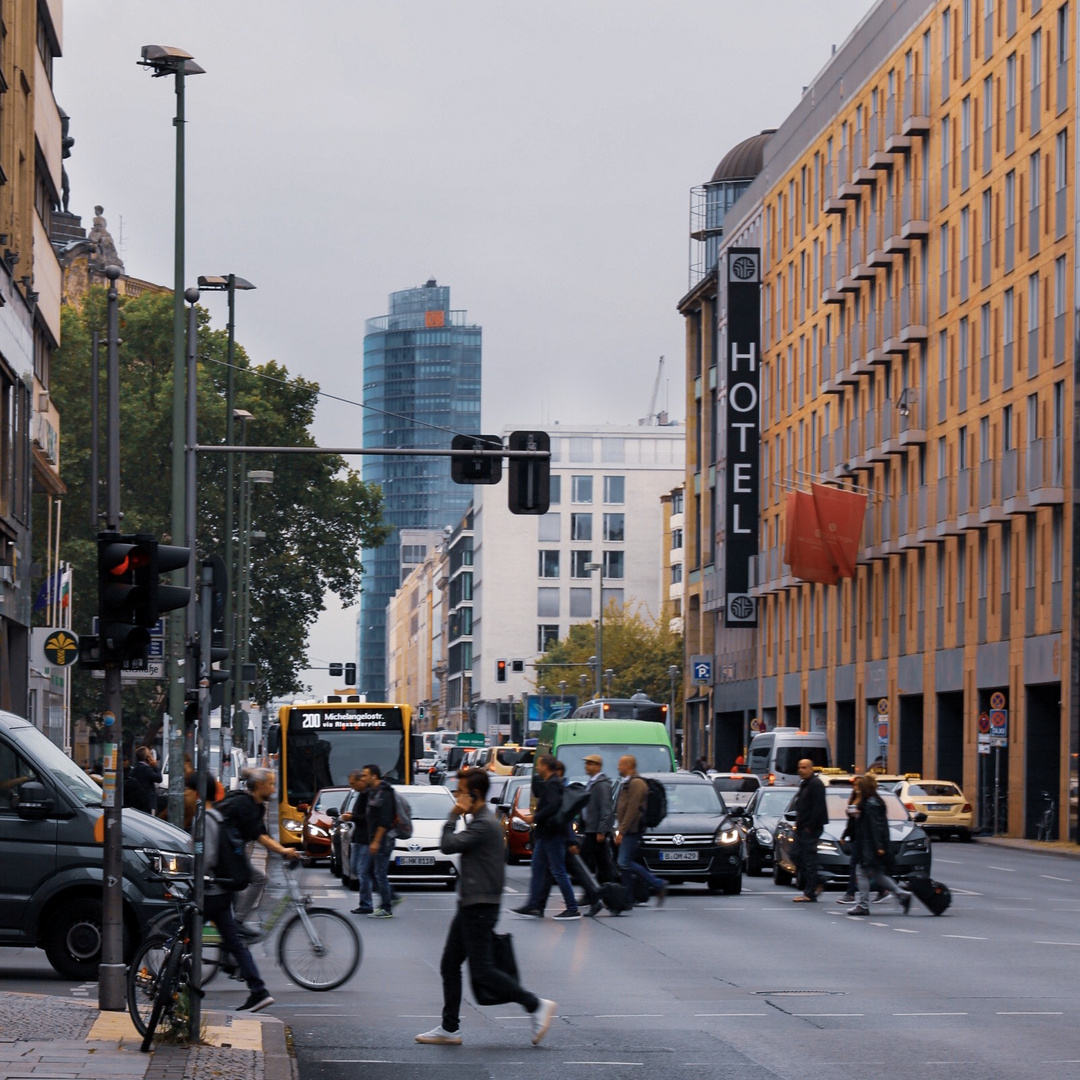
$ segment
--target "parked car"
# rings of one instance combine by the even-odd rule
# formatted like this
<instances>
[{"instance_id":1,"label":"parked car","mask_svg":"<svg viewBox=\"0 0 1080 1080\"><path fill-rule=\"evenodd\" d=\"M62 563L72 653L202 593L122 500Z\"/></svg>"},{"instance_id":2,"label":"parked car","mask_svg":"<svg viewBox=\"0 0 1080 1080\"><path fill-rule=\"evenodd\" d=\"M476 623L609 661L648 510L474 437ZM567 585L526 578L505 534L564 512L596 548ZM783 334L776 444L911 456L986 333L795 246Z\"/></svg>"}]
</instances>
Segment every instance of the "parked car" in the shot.
<instances>
[{"instance_id":1,"label":"parked car","mask_svg":"<svg viewBox=\"0 0 1080 1080\"><path fill-rule=\"evenodd\" d=\"M394 785L394 791L408 801L414 834L408 839L397 839L389 865L388 879L395 884L409 883L440 884L449 889L456 888L459 872L459 854L442 854L440 847L443 828L454 802L454 797L449 788L442 786ZM464 829L464 823L459 817L457 829Z\"/></svg>"},{"instance_id":2,"label":"parked car","mask_svg":"<svg viewBox=\"0 0 1080 1080\"><path fill-rule=\"evenodd\" d=\"M912 815L895 794L878 791L885 806L890 835L893 877L903 878L916 871L929 874L931 866L930 840L920 824L923 814ZM836 883L846 885L850 872L850 844L840 838L846 828L849 791L826 789L828 821L818 844L819 876L823 884ZM775 834L773 876L775 882L781 885L792 884L797 874L795 855L794 810L788 809L778 823Z\"/></svg>"},{"instance_id":3,"label":"parked car","mask_svg":"<svg viewBox=\"0 0 1080 1080\"><path fill-rule=\"evenodd\" d=\"M952 781L918 779L901 781L894 790L896 795L911 813L923 813L927 816L921 827L928 833L946 836L954 834L964 841L971 840L974 818L972 804L966 800L960 787Z\"/></svg>"},{"instance_id":4,"label":"parked car","mask_svg":"<svg viewBox=\"0 0 1080 1080\"><path fill-rule=\"evenodd\" d=\"M777 824L788 807L797 790L795 786L763 786L754 794L744 810L743 816L738 819L738 824L744 838L744 869L749 876L757 876L772 868L773 864L774 841Z\"/></svg>"},{"instance_id":5,"label":"parked car","mask_svg":"<svg viewBox=\"0 0 1080 1080\"><path fill-rule=\"evenodd\" d=\"M703 882L710 892L739 893L742 887L742 837L736 823L738 815L729 812L722 797L710 781L695 773L667 773L646 774L664 784L667 797L667 814L658 826L649 829L643 838L640 852L646 865L653 873L674 885L690 882ZM616 801L622 781L616 781L613 794Z\"/></svg>"},{"instance_id":6,"label":"parked car","mask_svg":"<svg viewBox=\"0 0 1080 1080\"><path fill-rule=\"evenodd\" d=\"M526 859L532 859L532 825L516 816L516 812L519 808L523 810L528 809L531 797L531 778L525 778L527 782L519 786L514 793L507 813L501 818L507 863L517 864Z\"/></svg>"},{"instance_id":7,"label":"parked car","mask_svg":"<svg viewBox=\"0 0 1080 1080\"><path fill-rule=\"evenodd\" d=\"M341 806L346 794L353 790L348 787L332 787L322 789L317 793L303 819L301 844L307 858L311 862L329 858L331 849L331 828L339 815Z\"/></svg>"},{"instance_id":8,"label":"parked car","mask_svg":"<svg viewBox=\"0 0 1080 1080\"><path fill-rule=\"evenodd\" d=\"M761 779L754 774L742 773L709 772L707 776L728 807L740 806L745 807L751 800L754 794L761 786Z\"/></svg>"}]
</instances>

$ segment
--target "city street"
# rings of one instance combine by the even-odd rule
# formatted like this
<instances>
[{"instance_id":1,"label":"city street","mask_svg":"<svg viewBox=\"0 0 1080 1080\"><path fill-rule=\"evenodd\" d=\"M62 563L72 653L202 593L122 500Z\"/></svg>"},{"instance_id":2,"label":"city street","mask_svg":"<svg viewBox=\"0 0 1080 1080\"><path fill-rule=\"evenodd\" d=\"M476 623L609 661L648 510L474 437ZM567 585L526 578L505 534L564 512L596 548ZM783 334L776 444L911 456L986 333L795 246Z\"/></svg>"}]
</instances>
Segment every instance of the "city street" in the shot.
<instances>
[{"instance_id":1,"label":"city street","mask_svg":"<svg viewBox=\"0 0 1080 1080\"><path fill-rule=\"evenodd\" d=\"M806 1078L866 1075L867 1066L889 1076L936 1078L1080 1077L1076 967L1080 959L1080 862L977 844L937 843L934 849L934 874L954 888L954 906L940 919L915 903L906 919L890 900L875 906L869 919L848 918L829 892L817 906L791 904L795 890L775 887L769 878L747 878L740 897L708 896L703 890L674 888L663 909L636 909L631 916L559 925L504 916L501 928L511 930L526 986L559 1002L558 1017L540 1048L529 1045L529 1022L516 1006L463 1007L463 1047L427 1047L414 1044L413 1035L438 1024L441 999L437 962L455 901L448 892L410 890L394 921L361 920L366 958L353 982L325 996L306 993L288 983L266 955L256 954L277 1002L272 1011L290 1025L302 1080L404 1079L414 1077L571 1078L589 1075L683 1077ZM49 976L42 953L0 951L0 969L8 989L97 996L94 985L74 988ZM354 901L321 868L307 874L318 900L346 910ZM241 1002L244 988L219 977L209 987L208 1007L220 1008ZM527 886L528 867L509 870L507 904L518 902Z\"/></svg>"}]
</instances>

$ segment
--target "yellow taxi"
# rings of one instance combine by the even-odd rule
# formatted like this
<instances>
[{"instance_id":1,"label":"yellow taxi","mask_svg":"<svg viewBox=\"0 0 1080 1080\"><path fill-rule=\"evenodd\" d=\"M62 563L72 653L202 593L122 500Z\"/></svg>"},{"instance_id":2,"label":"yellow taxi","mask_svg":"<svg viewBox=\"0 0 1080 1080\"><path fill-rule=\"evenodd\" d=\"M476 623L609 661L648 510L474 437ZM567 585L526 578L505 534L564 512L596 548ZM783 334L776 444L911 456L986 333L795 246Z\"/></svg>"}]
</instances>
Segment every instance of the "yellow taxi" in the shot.
<instances>
[{"instance_id":1,"label":"yellow taxi","mask_svg":"<svg viewBox=\"0 0 1080 1080\"><path fill-rule=\"evenodd\" d=\"M953 781L918 779L905 779L896 786L895 793L910 812L926 814L926 820L921 823L927 834L948 835L955 833L962 841L970 841L974 824L973 807L965 798L961 789Z\"/></svg>"}]
</instances>

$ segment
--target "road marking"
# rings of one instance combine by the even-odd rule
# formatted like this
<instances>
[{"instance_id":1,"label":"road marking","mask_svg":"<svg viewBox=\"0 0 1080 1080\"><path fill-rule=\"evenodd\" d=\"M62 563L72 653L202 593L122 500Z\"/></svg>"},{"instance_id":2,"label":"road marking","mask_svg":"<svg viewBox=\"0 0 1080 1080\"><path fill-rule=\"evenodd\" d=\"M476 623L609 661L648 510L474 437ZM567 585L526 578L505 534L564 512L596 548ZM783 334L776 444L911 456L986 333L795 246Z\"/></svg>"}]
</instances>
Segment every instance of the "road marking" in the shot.
<instances>
[{"instance_id":1,"label":"road marking","mask_svg":"<svg viewBox=\"0 0 1080 1080\"><path fill-rule=\"evenodd\" d=\"M942 934L942 938L948 938L966 940L977 940L984 941L988 939L984 937L954 934Z\"/></svg>"},{"instance_id":2,"label":"road marking","mask_svg":"<svg viewBox=\"0 0 1080 1080\"><path fill-rule=\"evenodd\" d=\"M504 886L504 892L510 894L519 894L520 891L516 889L509 886Z\"/></svg>"},{"instance_id":3,"label":"road marking","mask_svg":"<svg viewBox=\"0 0 1080 1080\"><path fill-rule=\"evenodd\" d=\"M934 862L937 863L944 863L958 865L962 865L962 860L953 860L935 857Z\"/></svg>"},{"instance_id":4,"label":"road marking","mask_svg":"<svg viewBox=\"0 0 1080 1080\"><path fill-rule=\"evenodd\" d=\"M769 1014L757 1012L724 1012L722 1013L694 1014L694 1018L725 1017L762 1017Z\"/></svg>"},{"instance_id":5,"label":"road marking","mask_svg":"<svg viewBox=\"0 0 1080 1080\"><path fill-rule=\"evenodd\" d=\"M958 888L952 888L951 891L954 895L960 895L978 897L982 897L984 893Z\"/></svg>"},{"instance_id":6,"label":"road marking","mask_svg":"<svg viewBox=\"0 0 1080 1080\"><path fill-rule=\"evenodd\" d=\"M525 1013L523 1014L516 1014L512 1015L496 1016L495 1019L500 1020L508 1020L531 1019L531 1014Z\"/></svg>"},{"instance_id":7,"label":"road marking","mask_svg":"<svg viewBox=\"0 0 1080 1080\"><path fill-rule=\"evenodd\" d=\"M391 1059L322 1059L322 1063L365 1063L396 1064L397 1062Z\"/></svg>"},{"instance_id":8,"label":"road marking","mask_svg":"<svg viewBox=\"0 0 1080 1080\"><path fill-rule=\"evenodd\" d=\"M913 1012L909 1013L893 1013L892 1016L903 1017L924 1017L947 1016L967 1016L968 1012ZM927 1062L927 1064L946 1064L951 1062Z\"/></svg>"},{"instance_id":9,"label":"road marking","mask_svg":"<svg viewBox=\"0 0 1080 1080\"><path fill-rule=\"evenodd\" d=\"M888 926L888 924L883 922L869 921L868 924L873 926L884 927Z\"/></svg>"},{"instance_id":10,"label":"road marking","mask_svg":"<svg viewBox=\"0 0 1080 1080\"><path fill-rule=\"evenodd\" d=\"M398 1014L397 1018L422 1019L436 1019L440 1018L441 1014Z\"/></svg>"},{"instance_id":11,"label":"road marking","mask_svg":"<svg viewBox=\"0 0 1080 1080\"><path fill-rule=\"evenodd\" d=\"M1054 1016L1060 1016L1064 1014L1059 1011L998 1011L995 1015L1004 1016L1043 1016L1047 1015Z\"/></svg>"},{"instance_id":12,"label":"road marking","mask_svg":"<svg viewBox=\"0 0 1080 1080\"><path fill-rule=\"evenodd\" d=\"M987 868L993 869L1004 872L1017 872L1016 869L1010 868L1006 868L994 865L988 864Z\"/></svg>"},{"instance_id":13,"label":"road marking","mask_svg":"<svg viewBox=\"0 0 1080 1080\"><path fill-rule=\"evenodd\" d=\"M1050 880L1061 882L1069 882L1073 879L1070 879L1043 874L1038 876L1045 879Z\"/></svg>"},{"instance_id":14,"label":"road marking","mask_svg":"<svg viewBox=\"0 0 1080 1080\"><path fill-rule=\"evenodd\" d=\"M596 1014L595 1018L662 1018L665 1014Z\"/></svg>"},{"instance_id":15,"label":"road marking","mask_svg":"<svg viewBox=\"0 0 1080 1080\"><path fill-rule=\"evenodd\" d=\"M1041 1061L1042 1064L1080 1064L1080 1059L1058 1059L1056 1060Z\"/></svg>"},{"instance_id":16,"label":"road marking","mask_svg":"<svg viewBox=\"0 0 1080 1080\"><path fill-rule=\"evenodd\" d=\"M592 1060L588 1061L565 1061L564 1064L569 1065L592 1065L615 1066L643 1066L644 1062L618 1061L599 1061Z\"/></svg>"},{"instance_id":17,"label":"road marking","mask_svg":"<svg viewBox=\"0 0 1080 1080\"><path fill-rule=\"evenodd\" d=\"M793 1016L802 1018L825 1017L862 1017L866 1014L860 1013L792 1013Z\"/></svg>"},{"instance_id":18,"label":"road marking","mask_svg":"<svg viewBox=\"0 0 1080 1080\"><path fill-rule=\"evenodd\" d=\"M894 927L894 931L899 932L913 934L917 934L920 932L917 930L908 929L904 928Z\"/></svg>"},{"instance_id":19,"label":"road marking","mask_svg":"<svg viewBox=\"0 0 1080 1080\"><path fill-rule=\"evenodd\" d=\"M1038 944L1056 946L1069 946L1080 947L1080 942L1056 941L1046 941L1038 940L1033 943Z\"/></svg>"}]
</instances>

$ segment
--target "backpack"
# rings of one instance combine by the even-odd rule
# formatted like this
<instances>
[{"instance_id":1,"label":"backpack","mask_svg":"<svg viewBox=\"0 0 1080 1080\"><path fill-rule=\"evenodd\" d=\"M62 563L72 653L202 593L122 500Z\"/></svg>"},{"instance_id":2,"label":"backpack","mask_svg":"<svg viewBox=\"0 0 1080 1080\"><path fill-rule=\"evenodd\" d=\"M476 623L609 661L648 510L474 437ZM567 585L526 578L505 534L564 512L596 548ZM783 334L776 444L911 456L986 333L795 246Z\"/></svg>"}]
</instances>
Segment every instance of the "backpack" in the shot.
<instances>
[{"instance_id":1,"label":"backpack","mask_svg":"<svg viewBox=\"0 0 1080 1080\"><path fill-rule=\"evenodd\" d=\"M252 868L246 852L245 844L238 831L215 808L207 808L206 813L208 819L212 817L217 825L217 838L216 857L213 876L217 885L229 892L240 892L252 883Z\"/></svg>"},{"instance_id":2,"label":"backpack","mask_svg":"<svg viewBox=\"0 0 1080 1080\"><path fill-rule=\"evenodd\" d=\"M393 826L393 832L397 838L407 840L413 836L413 826L411 816L411 809L406 799L395 791L394 796L396 811Z\"/></svg>"},{"instance_id":3,"label":"backpack","mask_svg":"<svg viewBox=\"0 0 1080 1080\"><path fill-rule=\"evenodd\" d=\"M581 782L574 782L564 788L560 807L553 819L553 825L559 829L564 828L572 822L588 802L590 795L589 790Z\"/></svg>"},{"instance_id":4,"label":"backpack","mask_svg":"<svg viewBox=\"0 0 1080 1080\"><path fill-rule=\"evenodd\" d=\"M666 790L661 782L653 778L647 778L641 777L648 786L648 792L641 816L641 825L645 828L653 828L659 825L667 814L667 801Z\"/></svg>"}]
</instances>

